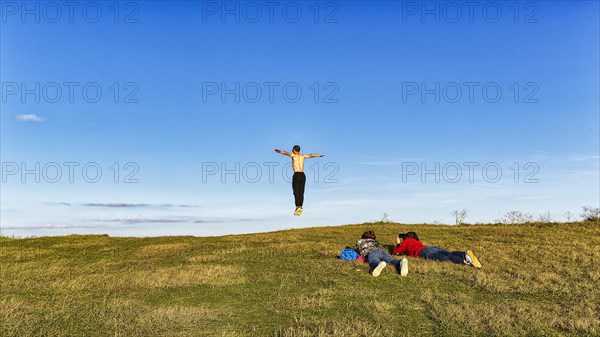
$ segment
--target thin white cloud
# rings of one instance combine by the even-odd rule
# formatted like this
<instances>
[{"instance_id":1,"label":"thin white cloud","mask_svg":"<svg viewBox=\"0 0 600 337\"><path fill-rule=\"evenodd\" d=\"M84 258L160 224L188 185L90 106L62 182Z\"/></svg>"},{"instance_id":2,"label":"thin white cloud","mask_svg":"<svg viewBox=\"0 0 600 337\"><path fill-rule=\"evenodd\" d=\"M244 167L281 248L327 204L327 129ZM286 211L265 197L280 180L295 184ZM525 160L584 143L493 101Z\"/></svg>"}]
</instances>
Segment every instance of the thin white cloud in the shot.
<instances>
[{"instance_id":1,"label":"thin white cloud","mask_svg":"<svg viewBox=\"0 0 600 337\"><path fill-rule=\"evenodd\" d=\"M144 207L151 206L148 204L143 204L123 203L86 203L82 205L88 207L112 207L123 208L140 207Z\"/></svg>"},{"instance_id":2,"label":"thin white cloud","mask_svg":"<svg viewBox=\"0 0 600 337\"><path fill-rule=\"evenodd\" d=\"M185 208L198 207L198 205L178 204L171 204L167 203L163 204L152 204L138 203L140 204L132 203L83 203L82 206L87 207L96 207L119 208L126 208L149 207L178 207Z\"/></svg>"},{"instance_id":3,"label":"thin white cloud","mask_svg":"<svg viewBox=\"0 0 600 337\"><path fill-rule=\"evenodd\" d=\"M571 155L569 158L570 161L579 162L585 161L598 162L600 161L600 156L594 155L584 155L576 153L576 154Z\"/></svg>"},{"instance_id":4,"label":"thin white cloud","mask_svg":"<svg viewBox=\"0 0 600 337\"><path fill-rule=\"evenodd\" d=\"M139 215L141 216L133 217L127 216L123 218L118 218L98 219L92 220L95 221L107 223L118 223L127 225L136 224L149 224L158 223L158 224L165 223L213 223L231 221L246 221L259 220L261 219L243 218L202 218L186 216L180 216L170 215L154 218L149 218Z\"/></svg>"},{"instance_id":5,"label":"thin white cloud","mask_svg":"<svg viewBox=\"0 0 600 337\"><path fill-rule=\"evenodd\" d=\"M2 230L28 230L51 229L60 229L81 228L95 228L95 226L77 226L68 224L60 223L48 223L48 224L29 226L4 226L3 225Z\"/></svg>"},{"instance_id":6,"label":"thin white cloud","mask_svg":"<svg viewBox=\"0 0 600 337\"><path fill-rule=\"evenodd\" d=\"M18 120L24 122L41 122L45 120L45 118L35 114L21 114L16 117L17 119Z\"/></svg>"}]
</instances>

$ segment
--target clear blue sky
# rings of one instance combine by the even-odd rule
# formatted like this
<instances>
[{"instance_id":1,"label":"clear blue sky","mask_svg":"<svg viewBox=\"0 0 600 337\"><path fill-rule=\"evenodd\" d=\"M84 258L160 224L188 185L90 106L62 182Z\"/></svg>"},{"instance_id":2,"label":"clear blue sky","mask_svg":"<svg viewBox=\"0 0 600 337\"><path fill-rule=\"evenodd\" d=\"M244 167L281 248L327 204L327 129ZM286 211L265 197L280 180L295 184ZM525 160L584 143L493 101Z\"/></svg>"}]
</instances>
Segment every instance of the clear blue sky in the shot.
<instances>
[{"instance_id":1,"label":"clear blue sky","mask_svg":"<svg viewBox=\"0 0 600 337\"><path fill-rule=\"evenodd\" d=\"M451 210L467 208L470 222L491 222L512 209L538 214L548 211L559 221L566 210L579 215L582 206L600 206L599 2L477 2L470 17L469 7L454 7L445 2L398 2L282 2L270 12L263 3L229 2L224 9L221 2L149 2L119 3L118 18L112 2L77 2L70 16L69 7L53 7L41 2L2 2L0 39L2 188L0 197L2 235L51 235L73 233L107 233L113 235L210 235L361 222L380 218L383 212L396 221L452 223ZM328 155L308 162L305 211L302 217L294 217L291 184L282 177L289 158L273 153L274 148L290 149L298 143L304 152ZM231 171L240 163L238 184L234 174L220 176L222 163ZM422 168L433 170L439 162L438 183L434 173L421 177ZM274 178L269 181L269 166L274 164ZM93 103L97 87L103 92ZM222 100L222 84L229 92ZM209 176L206 170L217 168L217 173ZM97 168L103 173L94 183ZM257 165L263 175L255 179ZM473 180L466 162L473 166ZM457 165L463 174L456 179ZM494 179L499 167L503 176ZM22 175L24 168L35 172ZM232 92L239 85L238 98Z\"/></svg>"}]
</instances>

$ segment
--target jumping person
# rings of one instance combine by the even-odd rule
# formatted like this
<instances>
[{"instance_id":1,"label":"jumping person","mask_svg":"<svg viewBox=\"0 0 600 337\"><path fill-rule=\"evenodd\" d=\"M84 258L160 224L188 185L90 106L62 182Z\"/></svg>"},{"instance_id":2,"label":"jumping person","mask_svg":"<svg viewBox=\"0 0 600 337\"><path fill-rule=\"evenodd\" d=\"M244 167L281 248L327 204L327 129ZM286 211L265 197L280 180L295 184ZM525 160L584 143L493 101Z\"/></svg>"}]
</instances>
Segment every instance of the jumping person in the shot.
<instances>
[{"instance_id":1,"label":"jumping person","mask_svg":"<svg viewBox=\"0 0 600 337\"><path fill-rule=\"evenodd\" d=\"M368 262L372 276L375 277L379 276L382 270L386 267L387 263L391 263L396 267L396 271L403 277L408 274L408 261L405 257L401 260L394 259L388 254L380 243L376 239L376 234L372 231L367 231L362 234L361 238L356 242L356 246L362 258Z\"/></svg>"},{"instance_id":2,"label":"jumping person","mask_svg":"<svg viewBox=\"0 0 600 337\"><path fill-rule=\"evenodd\" d=\"M286 155L292 158L292 165L294 173L292 181L292 185L296 208L294 212L294 215L298 216L302 214L303 209L304 193L305 187L306 177L304 173L304 162L306 158L322 157L326 155L322 154L300 154L300 145L294 145L292 153L275 149L275 152L281 154Z\"/></svg>"},{"instance_id":3,"label":"jumping person","mask_svg":"<svg viewBox=\"0 0 600 337\"><path fill-rule=\"evenodd\" d=\"M407 232L407 233L398 234L397 243L393 250L393 254L400 255L405 254L413 257L417 257L438 261L450 261L457 264L466 264L478 268L482 267L477 258L470 250L465 251L457 251L449 252L441 248L434 246L424 246L419 239L415 232Z\"/></svg>"}]
</instances>

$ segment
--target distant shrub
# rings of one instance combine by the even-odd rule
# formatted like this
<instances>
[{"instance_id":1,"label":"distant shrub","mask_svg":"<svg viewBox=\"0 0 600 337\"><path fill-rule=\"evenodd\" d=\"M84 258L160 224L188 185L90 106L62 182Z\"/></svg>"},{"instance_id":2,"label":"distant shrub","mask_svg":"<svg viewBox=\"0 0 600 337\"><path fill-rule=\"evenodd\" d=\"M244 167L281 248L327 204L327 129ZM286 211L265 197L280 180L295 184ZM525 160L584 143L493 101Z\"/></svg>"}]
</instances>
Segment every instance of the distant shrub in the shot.
<instances>
[{"instance_id":1,"label":"distant shrub","mask_svg":"<svg viewBox=\"0 0 600 337\"><path fill-rule=\"evenodd\" d=\"M600 221L600 207L582 206L583 211L580 216L585 221Z\"/></svg>"},{"instance_id":2,"label":"distant shrub","mask_svg":"<svg viewBox=\"0 0 600 337\"><path fill-rule=\"evenodd\" d=\"M385 212L381 214L383 215L382 216L380 220L378 221L384 223L388 223L392 222L390 218L389 219L389 215Z\"/></svg>"},{"instance_id":3,"label":"distant shrub","mask_svg":"<svg viewBox=\"0 0 600 337\"><path fill-rule=\"evenodd\" d=\"M566 221L567 222L571 222L575 219L575 215L572 212L568 211L563 214L563 215Z\"/></svg>"},{"instance_id":4,"label":"distant shrub","mask_svg":"<svg viewBox=\"0 0 600 337\"><path fill-rule=\"evenodd\" d=\"M552 217L549 209L546 213L544 213L540 214L536 220L537 222L542 223L549 223L552 221Z\"/></svg>"},{"instance_id":5,"label":"distant shrub","mask_svg":"<svg viewBox=\"0 0 600 337\"><path fill-rule=\"evenodd\" d=\"M464 221L468 215L468 211L465 209L461 209L463 210L455 210L451 212L451 214L455 219L455 223L456 225L460 225L464 223Z\"/></svg>"},{"instance_id":6,"label":"distant shrub","mask_svg":"<svg viewBox=\"0 0 600 337\"><path fill-rule=\"evenodd\" d=\"M511 224L530 223L534 221L533 217L530 213L518 211L510 211L506 213L505 213L502 218L498 219L497 222L507 224Z\"/></svg>"}]
</instances>

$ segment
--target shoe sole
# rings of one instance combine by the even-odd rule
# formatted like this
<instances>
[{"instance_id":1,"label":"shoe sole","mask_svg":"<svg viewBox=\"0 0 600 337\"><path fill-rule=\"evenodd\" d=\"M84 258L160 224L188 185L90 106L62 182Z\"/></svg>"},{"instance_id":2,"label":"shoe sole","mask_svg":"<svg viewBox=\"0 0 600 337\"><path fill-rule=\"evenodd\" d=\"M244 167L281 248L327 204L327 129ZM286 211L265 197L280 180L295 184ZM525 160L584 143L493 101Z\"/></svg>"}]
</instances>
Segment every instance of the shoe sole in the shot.
<instances>
[{"instance_id":1,"label":"shoe sole","mask_svg":"<svg viewBox=\"0 0 600 337\"><path fill-rule=\"evenodd\" d=\"M468 250L466 253L470 258L473 266L476 268L482 268L482 266L475 255L473 253L471 250Z\"/></svg>"},{"instance_id":2,"label":"shoe sole","mask_svg":"<svg viewBox=\"0 0 600 337\"><path fill-rule=\"evenodd\" d=\"M377 277L381 274L382 270L386 267L387 263L383 261L378 264L378 266L372 271L372 275L373 277Z\"/></svg>"},{"instance_id":3,"label":"shoe sole","mask_svg":"<svg viewBox=\"0 0 600 337\"><path fill-rule=\"evenodd\" d=\"M400 274L402 278L403 277L407 276L408 272L408 261L405 257L404 259L403 257L401 266L401 270Z\"/></svg>"}]
</instances>

